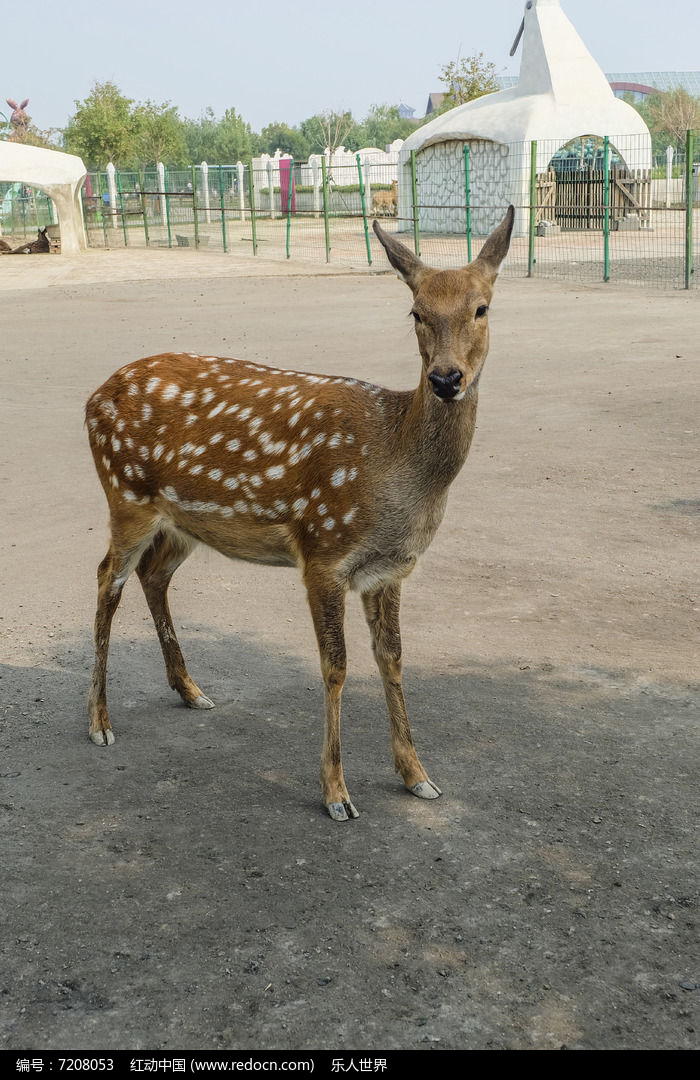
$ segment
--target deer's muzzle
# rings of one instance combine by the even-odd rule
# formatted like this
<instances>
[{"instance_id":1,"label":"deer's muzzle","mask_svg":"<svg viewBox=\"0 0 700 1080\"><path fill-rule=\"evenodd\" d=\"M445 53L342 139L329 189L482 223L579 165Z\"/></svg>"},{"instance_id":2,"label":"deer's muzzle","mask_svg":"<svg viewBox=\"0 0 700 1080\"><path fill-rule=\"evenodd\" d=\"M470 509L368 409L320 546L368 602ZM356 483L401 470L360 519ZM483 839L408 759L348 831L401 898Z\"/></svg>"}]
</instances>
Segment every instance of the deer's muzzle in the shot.
<instances>
[{"instance_id":1,"label":"deer's muzzle","mask_svg":"<svg viewBox=\"0 0 700 1080\"><path fill-rule=\"evenodd\" d=\"M462 373L455 369L445 374L435 371L431 372L428 377L432 385L434 393L443 400L449 400L455 397L460 391L462 380Z\"/></svg>"}]
</instances>

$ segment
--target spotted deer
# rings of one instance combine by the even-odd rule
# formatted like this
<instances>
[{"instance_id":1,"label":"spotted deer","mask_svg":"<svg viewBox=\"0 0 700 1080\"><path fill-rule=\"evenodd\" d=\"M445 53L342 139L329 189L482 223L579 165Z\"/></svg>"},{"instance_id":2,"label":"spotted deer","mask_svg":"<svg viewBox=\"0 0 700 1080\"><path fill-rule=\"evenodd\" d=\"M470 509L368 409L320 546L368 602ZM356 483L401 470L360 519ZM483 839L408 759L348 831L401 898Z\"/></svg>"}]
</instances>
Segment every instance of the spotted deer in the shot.
<instances>
[{"instance_id":1,"label":"spotted deer","mask_svg":"<svg viewBox=\"0 0 700 1080\"><path fill-rule=\"evenodd\" d=\"M136 570L158 633L170 685L190 708L209 709L214 705L188 674L170 615L166 590L175 571L200 542L232 558L280 566L297 566L302 574L317 638L325 691L325 724L320 773L323 803L335 821L358 817L347 790L341 761L340 712L346 665L343 623L346 594L350 588L360 593L387 702L395 766L410 793L431 800L442 794L424 770L414 747L402 690L399 609L401 584L430 543L443 517L449 487L464 463L474 434L479 381L489 346L488 311L497 274L510 244L513 207L466 268L440 271L428 267L403 244L373 223L390 263L413 292L412 314L423 364L416 390L394 392L356 379L306 373L228 358L169 353L138 360L119 369L89 398L86 413L91 449L109 507L112 542L98 570L98 600L95 624L95 663L89 699L90 737L99 746L115 742L106 706L106 675L110 628L127 578Z\"/></svg>"}]
</instances>

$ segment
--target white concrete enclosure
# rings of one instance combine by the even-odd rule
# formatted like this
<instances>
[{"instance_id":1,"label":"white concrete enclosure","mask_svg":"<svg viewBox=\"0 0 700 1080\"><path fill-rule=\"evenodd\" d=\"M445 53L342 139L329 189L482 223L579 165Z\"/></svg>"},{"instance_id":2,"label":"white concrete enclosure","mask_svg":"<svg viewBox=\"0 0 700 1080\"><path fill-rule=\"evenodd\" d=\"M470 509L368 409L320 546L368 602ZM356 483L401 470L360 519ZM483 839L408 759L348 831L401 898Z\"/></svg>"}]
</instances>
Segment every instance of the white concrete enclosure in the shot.
<instances>
[{"instance_id":1,"label":"white concrete enclosure","mask_svg":"<svg viewBox=\"0 0 700 1080\"><path fill-rule=\"evenodd\" d=\"M464 232L466 227L464 145L470 146L472 229L479 236L492 231L509 203L516 205L515 235L527 232L531 141L538 141L536 171L545 172L555 150L577 138L608 136L628 170L651 168L651 136L637 110L614 96L605 76L561 8L560 0L527 0L523 19L521 69L517 85L458 106L417 130L404 142L399 161L399 206L400 228L411 228L412 206L410 155L415 150L420 227L426 231ZM455 207L451 212L436 209L445 205Z\"/></svg>"},{"instance_id":2,"label":"white concrete enclosure","mask_svg":"<svg viewBox=\"0 0 700 1080\"><path fill-rule=\"evenodd\" d=\"M87 172L80 158L64 153L6 141L0 141L0 181L26 184L45 192L53 201L57 210L61 241L61 250L69 253L84 250L87 246L80 196L80 189Z\"/></svg>"}]
</instances>

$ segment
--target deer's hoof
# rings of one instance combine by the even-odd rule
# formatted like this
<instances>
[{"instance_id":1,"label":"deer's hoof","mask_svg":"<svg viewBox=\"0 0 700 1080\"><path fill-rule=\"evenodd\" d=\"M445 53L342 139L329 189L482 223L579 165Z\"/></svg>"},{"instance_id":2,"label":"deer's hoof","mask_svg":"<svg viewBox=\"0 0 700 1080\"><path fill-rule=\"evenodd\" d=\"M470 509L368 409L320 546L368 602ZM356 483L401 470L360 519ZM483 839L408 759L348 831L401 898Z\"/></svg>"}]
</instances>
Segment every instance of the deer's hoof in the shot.
<instances>
[{"instance_id":1,"label":"deer's hoof","mask_svg":"<svg viewBox=\"0 0 700 1080\"><path fill-rule=\"evenodd\" d=\"M351 802L349 801L332 803L327 804L327 809L331 818L336 821L344 821L353 818L359 818L359 813Z\"/></svg>"},{"instance_id":2,"label":"deer's hoof","mask_svg":"<svg viewBox=\"0 0 700 1080\"><path fill-rule=\"evenodd\" d=\"M100 729L89 733L90 740L95 744L99 746L108 746L113 745L115 741L115 737L112 728L105 729L107 730Z\"/></svg>"},{"instance_id":3,"label":"deer's hoof","mask_svg":"<svg viewBox=\"0 0 700 1080\"><path fill-rule=\"evenodd\" d=\"M428 779L419 782L410 788L411 793L420 798L430 800L439 798L443 792L431 781Z\"/></svg>"},{"instance_id":4,"label":"deer's hoof","mask_svg":"<svg viewBox=\"0 0 700 1080\"><path fill-rule=\"evenodd\" d=\"M214 702L205 695L201 693L198 697L191 701L187 702L189 708L206 710L207 709L213 709L215 706Z\"/></svg>"}]
</instances>

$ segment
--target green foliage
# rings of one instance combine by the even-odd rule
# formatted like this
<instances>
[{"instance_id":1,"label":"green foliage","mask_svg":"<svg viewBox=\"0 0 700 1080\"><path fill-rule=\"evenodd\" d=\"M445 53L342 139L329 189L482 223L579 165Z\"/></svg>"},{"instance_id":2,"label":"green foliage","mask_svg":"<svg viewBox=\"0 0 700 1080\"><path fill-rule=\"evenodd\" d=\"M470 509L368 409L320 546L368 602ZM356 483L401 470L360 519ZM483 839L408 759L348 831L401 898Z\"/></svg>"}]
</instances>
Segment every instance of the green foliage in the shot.
<instances>
[{"instance_id":1,"label":"green foliage","mask_svg":"<svg viewBox=\"0 0 700 1080\"><path fill-rule=\"evenodd\" d=\"M341 112L329 110L315 114L301 123L300 130L308 142L310 154L322 154L326 148L330 149L332 155L341 145L350 151L360 149L361 143L358 138L358 129L351 112L347 111Z\"/></svg>"},{"instance_id":2,"label":"green foliage","mask_svg":"<svg viewBox=\"0 0 700 1080\"><path fill-rule=\"evenodd\" d=\"M135 163L144 166L154 165L161 161L170 167L186 164L188 160L186 142L182 123L177 108L166 102L160 105L148 101L136 106L131 113L134 126L134 136L132 153L135 157Z\"/></svg>"},{"instance_id":3,"label":"green foliage","mask_svg":"<svg viewBox=\"0 0 700 1080\"><path fill-rule=\"evenodd\" d=\"M64 134L66 150L81 157L88 168L104 168L110 160L118 167L124 167L132 163L136 127L132 111L133 101L123 95L114 83L108 81L103 83L95 82L89 95L84 101L75 101L76 112L69 122Z\"/></svg>"},{"instance_id":4,"label":"green foliage","mask_svg":"<svg viewBox=\"0 0 700 1080\"><path fill-rule=\"evenodd\" d=\"M441 113L457 105L462 104L499 89L496 79L496 68L493 63L484 59L484 53L480 53L452 61L442 67L441 73L438 77L445 87L445 97L437 113Z\"/></svg>"},{"instance_id":5,"label":"green foliage","mask_svg":"<svg viewBox=\"0 0 700 1080\"><path fill-rule=\"evenodd\" d=\"M309 143L306 137L299 129L290 127L285 123L271 123L262 129L259 139L260 151L273 155L278 148L281 152L289 154L297 161L306 161L309 156Z\"/></svg>"},{"instance_id":6,"label":"green foliage","mask_svg":"<svg viewBox=\"0 0 700 1080\"><path fill-rule=\"evenodd\" d=\"M682 88L676 90L651 94L639 110L652 133L654 153L663 152L669 144L677 150L685 149L686 131L700 128L700 98L695 98Z\"/></svg>"},{"instance_id":7,"label":"green foliage","mask_svg":"<svg viewBox=\"0 0 700 1080\"><path fill-rule=\"evenodd\" d=\"M217 120L211 107L207 107L197 121L191 120L184 120L184 133L188 160L197 163L204 161L217 164L233 164L239 160L247 160L258 150L258 142L249 125L236 113L234 108L227 109L222 118Z\"/></svg>"},{"instance_id":8,"label":"green foliage","mask_svg":"<svg viewBox=\"0 0 700 1080\"><path fill-rule=\"evenodd\" d=\"M386 104L373 104L366 118L356 127L356 135L360 146L375 147L382 149L397 139L406 139L416 128L415 122L401 117L397 106Z\"/></svg>"}]
</instances>

